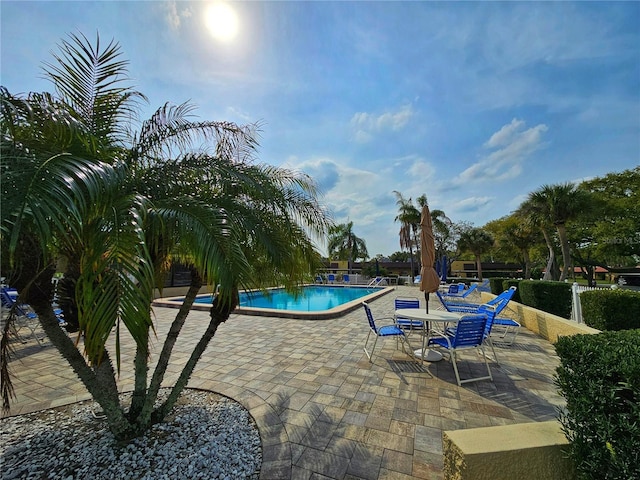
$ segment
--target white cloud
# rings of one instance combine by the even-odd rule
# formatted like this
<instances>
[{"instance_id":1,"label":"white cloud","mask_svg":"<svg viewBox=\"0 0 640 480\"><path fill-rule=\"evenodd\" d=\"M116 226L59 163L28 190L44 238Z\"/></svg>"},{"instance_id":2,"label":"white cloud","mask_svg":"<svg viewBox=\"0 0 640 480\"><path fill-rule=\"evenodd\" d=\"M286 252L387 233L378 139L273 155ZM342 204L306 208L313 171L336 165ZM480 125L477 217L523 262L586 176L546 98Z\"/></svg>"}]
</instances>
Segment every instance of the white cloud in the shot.
<instances>
[{"instance_id":1,"label":"white cloud","mask_svg":"<svg viewBox=\"0 0 640 480\"><path fill-rule=\"evenodd\" d=\"M483 196L481 197L471 197L452 203L451 206L452 210L459 212L467 212L476 211L489 204L495 197Z\"/></svg>"},{"instance_id":2,"label":"white cloud","mask_svg":"<svg viewBox=\"0 0 640 480\"><path fill-rule=\"evenodd\" d=\"M484 147L495 149L462 172L454 180L454 184L461 185L472 182L489 182L493 184L514 178L522 174L522 165L529 156L544 146L542 135L549 129L546 125L542 124L526 129L525 121L515 119L509 124L504 126L489 138Z\"/></svg>"},{"instance_id":3,"label":"white cloud","mask_svg":"<svg viewBox=\"0 0 640 480\"><path fill-rule=\"evenodd\" d=\"M390 131L398 131L404 128L414 114L412 107L408 104L403 106L397 111L388 111L378 115L364 112L357 112L352 118L350 122L355 131L354 136L355 141L359 143L365 143L371 140L375 133Z\"/></svg>"},{"instance_id":4,"label":"white cloud","mask_svg":"<svg viewBox=\"0 0 640 480\"><path fill-rule=\"evenodd\" d=\"M179 11L178 8L178 2L174 1L170 1L165 3L165 18L169 26L172 31L176 31L180 29L182 23L182 19L191 17L192 13L190 8L184 8Z\"/></svg>"}]
</instances>

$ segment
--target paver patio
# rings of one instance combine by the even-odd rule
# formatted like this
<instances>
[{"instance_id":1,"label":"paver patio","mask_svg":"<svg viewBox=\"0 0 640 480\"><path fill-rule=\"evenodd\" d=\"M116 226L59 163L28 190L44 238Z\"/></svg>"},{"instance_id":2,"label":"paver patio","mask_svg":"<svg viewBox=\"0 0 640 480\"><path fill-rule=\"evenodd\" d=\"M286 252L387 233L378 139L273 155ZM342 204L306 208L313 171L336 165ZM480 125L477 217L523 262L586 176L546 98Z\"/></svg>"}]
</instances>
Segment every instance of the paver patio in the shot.
<instances>
[{"instance_id":1,"label":"paver patio","mask_svg":"<svg viewBox=\"0 0 640 480\"><path fill-rule=\"evenodd\" d=\"M188 386L216 391L242 403L257 421L263 444L263 463L261 473L262 479L443 479L442 432L448 430L551 420L565 400L556 392L552 377L559 361L550 343L523 329L513 347L496 347L500 364L490 363L495 382L483 381L457 386L451 364L447 361L421 365L397 349L393 338L379 343L371 364L362 349L368 328L363 309L358 309L336 320L299 320L240 315L233 315L218 331L192 375ZM87 399L88 393L55 349L49 345L42 349L32 339L25 345L16 344L16 359L11 363L17 395L10 414L20 414ZM176 346L164 384L172 385L208 321L208 312L192 311ZM396 291L371 302L375 317L392 317L395 295L422 296L416 287L400 286ZM158 340L153 342L157 352L177 309L155 308ZM119 384L124 391L132 387L131 364L131 340L125 340L123 369ZM464 353L460 364L462 377L484 366L474 352Z\"/></svg>"}]
</instances>

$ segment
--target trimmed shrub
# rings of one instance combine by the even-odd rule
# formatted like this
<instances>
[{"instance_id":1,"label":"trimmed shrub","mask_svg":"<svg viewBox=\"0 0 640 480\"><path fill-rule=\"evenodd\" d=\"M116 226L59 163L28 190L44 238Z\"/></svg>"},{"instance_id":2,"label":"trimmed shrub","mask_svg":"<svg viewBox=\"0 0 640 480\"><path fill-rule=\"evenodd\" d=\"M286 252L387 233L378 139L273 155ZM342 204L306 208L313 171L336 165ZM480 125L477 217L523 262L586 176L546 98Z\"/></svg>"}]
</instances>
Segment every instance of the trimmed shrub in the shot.
<instances>
[{"instance_id":1,"label":"trimmed shrub","mask_svg":"<svg viewBox=\"0 0 640 480\"><path fill-rule=\"evenodd\" d=\"M640 292L620 289L614 290L595 290L582 292L580 296L583 320L588 326L601 330L615 330L640 329Z\"/></svg>"},{"instance_id":2,"label":"trimmed shrub","mask_svg":"<svg viewBox=\"0 0 640 480\"><path fill-rule=\"evenodd\" d=\"M518 286L521 302L522 304L568 319L570 318L572 305L571 296L571 285L565 282L530 280L521 280Z\"/></svg>"},{"instance_id":3,"label":"trimmed shrub","mask_svg":"<svg viewBox=\"0 0 640 480\"><path fill-rule=\"evenodd\" d=\"M520 289L519 285L521 281L521 280L508 279L503 281L502 291L508 290L511 286L513 286L517 287L517 288L512 298L513 301L520 303L522 303L520 296Z\"/></svg>"},{"instance_id":4,"label":"trimmed shrub","mask_svg":"<svg viewBox=\"0 0 640 480\"><path fill-rule=\"evenodd\" d=\"M614 332L605 332L595 335L578 335L559 338L555 346L561 362L556 372L556 383L567 404L566 411L559 414L559 420L570 444L569 452L576 465L579 478L591 480L624 480L640 478L640 329Z\"/></svg>"},{"instance_id":5,"label":"trimmed shrub","mask_svg":"<svg viewBox=\"0 0 640 480\"><path fill-rule=\"evenodd\" d=\"M492 294L497 295L501 293L505 290L503 287L503 282L509 278L499 277L494 277L496 278L491 278L489 279L489 283L490 289Z\"/></svg>"}]
</instances>

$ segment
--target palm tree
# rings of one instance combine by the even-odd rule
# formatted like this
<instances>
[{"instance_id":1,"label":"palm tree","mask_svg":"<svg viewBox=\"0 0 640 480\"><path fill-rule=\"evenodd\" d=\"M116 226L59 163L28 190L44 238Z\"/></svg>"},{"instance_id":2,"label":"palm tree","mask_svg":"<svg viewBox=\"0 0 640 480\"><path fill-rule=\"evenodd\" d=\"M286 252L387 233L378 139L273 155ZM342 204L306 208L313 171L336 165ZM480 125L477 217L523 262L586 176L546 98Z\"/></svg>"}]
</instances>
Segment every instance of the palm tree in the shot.
<instances>
[{"instance_id":1,"label":"palm tree","mask_svg":"<svg viewBox=\"0 0 640 480\"><path fill-rule=\"evenodd\" d=\"M399 191L393 191L397 199L396 204L399 208L399 212L393 221L400 222L401 226L399 232L401 249L405 249L409 250L409 255L411 267L411 276L413 282L414 272L413 246L418 244L417 238L419 230L421 212L415 207L411 198L405 199Z\"/></svg>"},{"instance_id":2,"label":"palm tree","mask_svg":"<svg viewBox=\"0 0 640 480\"><path fill-rule=\"evenodd\" d=\"M550 230L551 226L548 221L542 205L532 199L530 194L528 199L521 204L514 214L529 226L533 228L538 228L541 232L548 250L547 262L544 275L542 280L553 280L559 277L556 259L555 248Z\"/></svg>"},{"instance_id":3,"label":"palm tree","mask_svg":"<svg viewBox=\"0 0 640 480\"><path fill-rule=\"evenodd\" d=\"M190 121L191 105L163 106L132 136L127 120L136 116L135 102L145 97L126 86L126 62L120 59L120 47L112 42L102 49L98 39L94 48L84 36L71 36L71 42L64 41L55 63L46 67L45 74L53 81L57 95L31 94L24 98L14 97L3 88L1 102L3 197L1 231L3 267L25 301L33 306L46 333L103 409L115 438L126 441L146 431L152 424L162 421L173 405L215 332L236 306L239 287L261 287L270 281L293 288L318 267L320 257L313 247L312 236L322 237L330 224L313 182L307 176L274 167L254 164L255 142L254 126L240 127L230 123ZM147 378L149 336L153 331L150 310L153 289L168 264L177 259L192 266L192 285L170 329L151 379ZM171 392L159 407L155 403L172 351L199 288L205 281L221 286L210 313L211 320ZM85 355L59 327L51 307L51 280L55 262L65 257L78 318L78 341ZM135 384L131 406L127 412L119 401L114 372L120 369L119 348L114 363L104 345L114 330L117 341L122 324L136 340ZM7 369L7 349L3 349L1 367L4 407L8 408L11 390ZM204 142L213 147L212 154L192 147Z\"/></svg>"},{"instance_id":4,"label":"palm tree","mask_svg":"<svg viewBox=\"0 0 640 480\"><path fill-rule=\"evenodd\" d=\"M361 257L364 261L368 258L368 254L365 241L354 234L353 229L353 221L348 223L335 225L329 228L328 251L330 257L340 259L346 259L348 262L348 273L351 273L351 262Z\"/></svg>"},{"instance_id":5,"label":"palm tree","mask_svg":"<svg viewBox=\"0 0 640 480\"><path fill-rule=\"evenodd\" d=\"M482 275L481 256L490 250L494 243L493 237L486 231L480 228L474 228L462 233L458 241L458 245L460 249L472 252L475 256L479 280L483 279Z\"/></svg>"},{"instance_id":6,"label":"palm tree","mask_svg":"<svg viewBox=\"0 0 640 480\"><path fill-rule=\"evenodd\" d=\"M545 185L529 195L527 202L531 203L536 214L540 216L547 222L555 227L559 238L563 259L563 268L559 280L564 281L572 270L572 265L571 254L567 235L566 224L577 216L588 204L588 197L585 191L580 189L574 183L564 183L566 184L549 185Z\"/></svg>"}]
</instances>

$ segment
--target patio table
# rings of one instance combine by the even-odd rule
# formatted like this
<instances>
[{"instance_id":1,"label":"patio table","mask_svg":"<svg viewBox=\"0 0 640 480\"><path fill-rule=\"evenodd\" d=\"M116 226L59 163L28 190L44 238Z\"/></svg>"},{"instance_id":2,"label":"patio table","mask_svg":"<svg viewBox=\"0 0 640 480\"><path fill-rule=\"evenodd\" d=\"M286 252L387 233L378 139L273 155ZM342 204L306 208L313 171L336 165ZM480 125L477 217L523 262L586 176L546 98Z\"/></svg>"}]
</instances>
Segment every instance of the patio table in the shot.
<instances>
[{"instance_id":1,"label":"patio table","mask_svg":"<svg viewBox=\"0 0 640 480\"><path fill-rule=\"evenodd\" d=\"M426 349L430 333L429 323L435 322L445 324L451 323L456 324L463 314L456 312L437 311L427 312L421 308L408 308L404 309L396 309L394 315L394 319L402 318L421 322L422 326L422 347L414 351L414 356L421 358L426 361L433 362L442 360L442 353L435 351Z\"/></svg>"}]
</instances>

